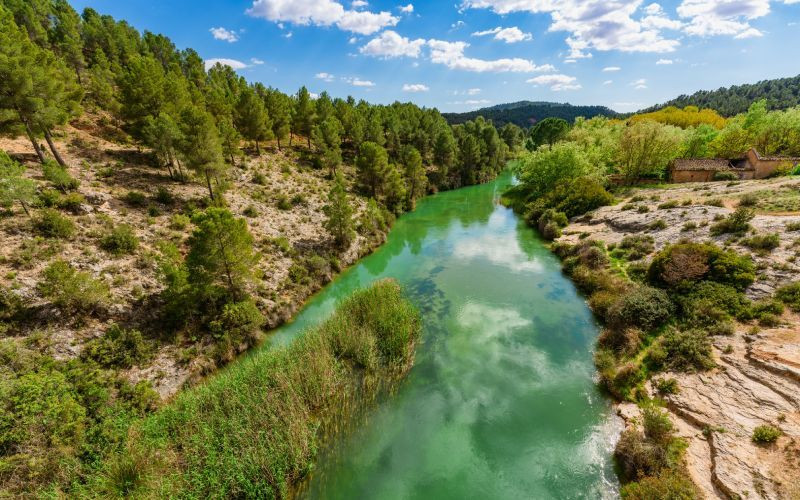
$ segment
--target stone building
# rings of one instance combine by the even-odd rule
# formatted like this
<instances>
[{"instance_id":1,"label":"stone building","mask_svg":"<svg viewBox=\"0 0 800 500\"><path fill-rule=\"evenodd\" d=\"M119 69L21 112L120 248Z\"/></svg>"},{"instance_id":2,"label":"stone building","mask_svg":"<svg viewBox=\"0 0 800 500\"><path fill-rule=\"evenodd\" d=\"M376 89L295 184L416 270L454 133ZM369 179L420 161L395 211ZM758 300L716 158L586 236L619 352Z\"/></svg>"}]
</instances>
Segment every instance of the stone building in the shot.
<instances>
[{"instance_id":1,"label":"stone building","mask_svg":"<svg viewBox=\"0 0 800 500\"><path fill-rule=\"evenodd\" d=\"M674 183L697 182L706 182L713 181L719 172L730 172L734 174L740 179L744 180L751 179L762 179L772 176L779 168L794 167L800 164L800 157L763 157L753 148L746 153L745 157L731 160L727 159L712 159L698 158L676 159L671 165L669 171L669 180Z\"/></svg>"}]
</instances>

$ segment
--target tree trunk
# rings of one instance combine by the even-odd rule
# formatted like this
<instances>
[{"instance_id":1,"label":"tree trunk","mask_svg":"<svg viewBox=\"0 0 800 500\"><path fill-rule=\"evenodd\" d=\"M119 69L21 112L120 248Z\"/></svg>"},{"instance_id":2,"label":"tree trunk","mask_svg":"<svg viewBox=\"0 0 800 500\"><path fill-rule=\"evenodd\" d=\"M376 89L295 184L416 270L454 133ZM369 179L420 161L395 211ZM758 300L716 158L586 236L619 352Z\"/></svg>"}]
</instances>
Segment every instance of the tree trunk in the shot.
<instances>
[{"instance_id":1,"label":"tree trunk","mask_svg":"<svg viewBox=\"0 0 800 500\"><path fill-rule=\"evenodd\" d=\"M311 145L310 134L309 135L307 138L308 148L311 149Z\"/></svg>"},{"instance_id":2,"label":"tree trunk","mask_svg":"<svg viewBox=\"0 0 800 500\"><path fill-rule=\"evenodd\" d=\"M30 213L28 209L27 205L24 200L19 200L20 203L25 213L30 217Z\"/></svg>"},{"instance_id":3,"label":"tree trunk","mask_svg":"<svg viewBox=\"0 0 800 500\"><path fill-rule=\"evenodd\" d=\"M292 145L293 137L293 134L290 130L290 134L289 147L293 146Z\"/></svg>"},{"instance_id":4,"label":"tree trunk","mask_svg":"<svg viewBox=\"0 0 800 500\"><path fill-rule=\"evenodd\" d=\"M205 174L207 182L207 186L209 191L211 200L214 201L214 196L212 188L209 173L206 169Z\"/></svg>"},{"instance_id":5,"label":"tree trunk","mask_svg":"<svg viewBox=\"0 0 800 500\"><path fill-rule=\"evenodd\" d=\"M44 164L46 160L46 158L37 141L30 126L27 121L23 119L24 124L26 129L26 133L33 146L36 153L41 163Z\"/></svg>"},{"instance_id":6,"label":"tree trunk","mask_svg":"<svg viewBox=\"0 0 800 500\"><path fill-rule=\"evenodd\" d=\"M257 153L258 156L260 157L261 154L259 142L257 139L255 142Z\"/></svg>"},{"instance_id":7,"label":"tree trunk","mask_svg":"<svg viewBox=\"0 0 800 500\"><path fill-rule=\"evenodd\" d=\"M44 131L45 138L48 145L55 158L59 165L63 167L67 166L55 147L49 130L45 128Z\"/></svg>"},{"instance_id":8,"label":"tree trunk","mask_svg":"<svg viewBox=\"0 0 800 500\"><path fill-rule=\"evenodd\" d=\"M277 146L279 151L282 151L280 140L279 136L278 138L277 136Z\"/></svg>"},{"instance_id":9,"label":"tree trunk","mask_svg":"<svg viewBox=\"0 0 800 500\"><path fill-rule=\"evenodd\" d=\"M176 159L177 165L178 165L179 177L180 182L185 182L185 176L182 167L182 165L179 159Z\"/></svg>"}]
</instances>

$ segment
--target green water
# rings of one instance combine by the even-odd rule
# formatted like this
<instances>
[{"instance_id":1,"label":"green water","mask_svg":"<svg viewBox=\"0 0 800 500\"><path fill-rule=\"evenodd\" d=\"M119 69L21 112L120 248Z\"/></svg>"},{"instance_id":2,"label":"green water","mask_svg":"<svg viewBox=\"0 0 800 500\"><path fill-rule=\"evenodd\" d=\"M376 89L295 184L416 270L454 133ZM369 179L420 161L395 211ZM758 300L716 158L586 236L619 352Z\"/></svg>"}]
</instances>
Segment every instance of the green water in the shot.
<instances>
[{"instance_id":1,"label":"green water","mask_svg":"<svg viewBox=\"0 0 800 500\"><path fill-rule=\"evenodd\" d=\"M380 402L362 425L323 452L304 495L309 498L332 499L492 499L599 498L616 496L617 487L610 458L618 424L612 414L609 402L596 390L591 352L598 330L587 307L570 282L561 273L559 264L533 232L511 211L498 204L498 196L511 181L508 173L495 182L428 197L397 222L384 246L358 263L316 296L292 323L278 330L271 341L281 345L330 314L338 300L378 278L397 278L423 313L424 329L413 370L395 395Z\"/></svg>"}]
</instances>

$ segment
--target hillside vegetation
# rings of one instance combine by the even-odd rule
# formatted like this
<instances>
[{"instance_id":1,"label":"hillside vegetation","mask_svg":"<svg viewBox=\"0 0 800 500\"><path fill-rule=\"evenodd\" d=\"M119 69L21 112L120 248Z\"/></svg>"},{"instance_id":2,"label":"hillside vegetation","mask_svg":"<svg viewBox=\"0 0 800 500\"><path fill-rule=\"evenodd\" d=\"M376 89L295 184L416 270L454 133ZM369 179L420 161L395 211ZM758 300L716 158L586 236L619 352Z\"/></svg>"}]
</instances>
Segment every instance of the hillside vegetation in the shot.
<instances>
[{"instance_id":1,"label":"hillside vegetation","mask_svg":"<svg viewBox=\"0 0 800 500\"><path fill-rule=\"evenodd\" d=\"M311 95L305 87L292 95L246 80L221 64L207 70L194 49L178 50L166 36L135 31L129 24L87 9L78 15L65 0L0 1L0 292L0 496L57 495L79 488L106 458L123 448L131 423L154 412L186 384L197 381L261 340L264 331L289 319L305 300L342 269L381 243L394 220L428 193L491 180L504 167L512 149L490 122L481 119L451 127L437 111L401 103L378 107L362 101Z\"/></svg>"},{"instance_id":2,"label":"hillside vegetation","mask_svg":"<svg viewBox=\"0 0 800 500\"><path fill-rule=\"evenodd\" d=\"M463 113L444 113L443 116L452 124L460 124L475 119L480 116L491 121L500 127L510 123L523 128L528 128L547 118L559 118L570 122L574 121L577 117L592 118L597 116L616 117L616 112L604 106L577 106L566 103L520 101L515 103L503 104Z\"/></svg>"},{"instance_id":3,"label":"hillside vegetation","mask_svg":"<svg viewBox=\"0 0 800 500\"><path fill-rule=\"evenodd\" d=\"M710 91L699 91L689 95L682 95L663 104L640 111L643 113L658 110L665 107L675 107L682 108L689 106L714 109L723 116L728 117L743 113L755 102L763 99L767 101L769 109L780 110L791 108L800 105L800 75L794 77L769 80L764 80L754 84L746 84L733 86Z\"/></svg>"}]
</instances>

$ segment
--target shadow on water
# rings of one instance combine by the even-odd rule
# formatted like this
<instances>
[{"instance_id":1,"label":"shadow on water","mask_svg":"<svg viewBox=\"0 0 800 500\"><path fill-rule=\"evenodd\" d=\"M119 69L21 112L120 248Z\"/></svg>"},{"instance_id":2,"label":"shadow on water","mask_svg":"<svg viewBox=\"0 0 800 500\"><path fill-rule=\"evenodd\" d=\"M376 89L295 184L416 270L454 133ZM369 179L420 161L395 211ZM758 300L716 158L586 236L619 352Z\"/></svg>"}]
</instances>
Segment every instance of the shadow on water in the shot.
<instances>
[{"instance_id":1,"label":"shadow on water","mask_svg":"<svg viewBox=\"0 0 800 500\"><path fill-rule=\"evenodd\" d=\"M429 197L420 202L415 212L401 216L384 246L352 267L314 297L293 322L275 331L268 344L282 345L329 315L339 300L376 279L392 277L398 280L423 314L424 329L413 369L390 397L380 397L323 450L313 473L300 492L302 497L333 499L373 498L390 499L419 498L599 498L616 496L617 487L610 456L619 425L607 401L595 387L591 352L598 330L582 298L560 271L559 263L530 228L497 200L511 180L508 172L495 182Z\"/></svg>"}]
</instances>

